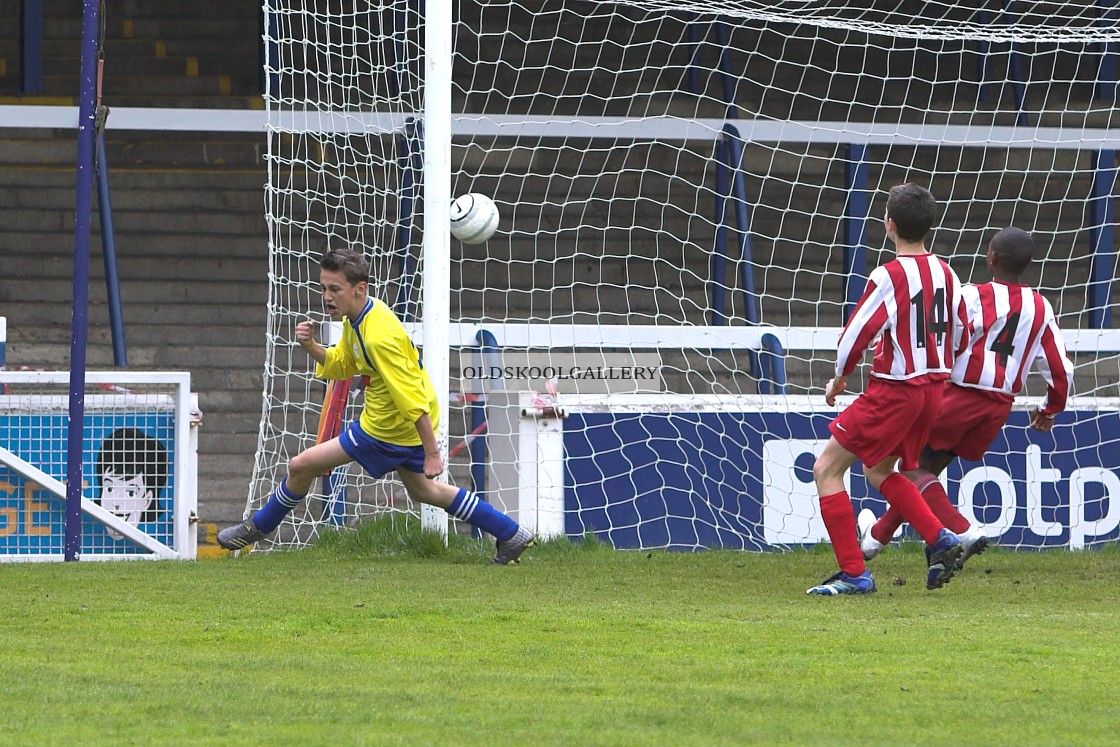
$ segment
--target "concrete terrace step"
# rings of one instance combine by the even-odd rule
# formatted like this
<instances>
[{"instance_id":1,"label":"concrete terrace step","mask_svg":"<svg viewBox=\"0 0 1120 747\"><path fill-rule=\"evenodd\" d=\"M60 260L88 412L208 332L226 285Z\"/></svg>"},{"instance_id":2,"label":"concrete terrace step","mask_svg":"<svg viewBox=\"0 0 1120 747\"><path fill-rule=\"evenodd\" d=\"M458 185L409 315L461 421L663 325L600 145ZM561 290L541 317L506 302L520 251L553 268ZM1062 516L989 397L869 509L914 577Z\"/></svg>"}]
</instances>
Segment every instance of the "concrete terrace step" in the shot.
<instances>
[{"instance_id":1,"label":"concrete terrace step","mask_svg":"<svg viewBox=\"0 0 1120 747\"><path fill-rule=\"evenodd\" d=\"M109 177L111 203L115 214L120 211L161 209L165 210L206 211L264 214L264 205L261 185L244 189L213 190L201 188L188 191L176 191L168 190L155 194L143 187L133 186L120 174L111 171ZM5 186L0 181L0 204L7 209L73 210L74 187L40 187L36 188Z\"/></svg>"},{"instance_id":2,"label":"concrete terrace step","mask_svg":"<svg viewBox=\"0 0 1120 747\"><path fill-rule=\"evenodd\" d=\"M197 16L131 18L121 13L107 13L102 19L106 38L183 39L260 38L259 16L255 7L249 16L232 16L228 9L209 18L201 18ZM43 38L60 39L78 39L82 37L83 18L80 8L69 14L63 15L43 14ZM11 15L0 12L0 36L8 38L19 38L19 12Z\"/></svg>"},{"instance_id":3,"label":"concrete terrace step","mask_svg":"<svg viewBox=\"0 0 1120 747\"><path fill-rule=\"evenodd\" d=\"M230 77L221 75L188 77L179 73L173 76L152 77L123 71L115 75L106 75L102 89L103 100L111 104L120 99L134 99L141 96L174 97L226 96L232 93ZM79 67L58 75L44 74L42 95L53 96L77 95L79 88Z\"/></svg>"},{"instance_id":4,"label":"concrete terrace step","mask_svg":"<svg viewBox=\"0 0 1120 747\"><path fill-rule=\"evenodd\" d=\"M260 353L249 360L247 354L252 351L241 347L209 346L205 348L190 348L170 346L161 340L159 344L153 345L132 344L127 348L130 368L153 370L196 370L200 368L236 368L245 363L256 365L263 359L264 345L259 348ZM61 346L22 342L18 339L12 339L8 362L10 366L27 365L51 368L65 368L70 362L69 346ZM92 345L87 350L90 368L113 366L112 347Z\"/></svg>"},{"instance_id":5,"label":"concrete terrace step","mask_svg":"<svg viewBox=\"0 0 1120 747\"><path fill-rule=\"evenodd\" d=\"M135 189L151 191L154 200L173 199L172 193L200 191L215 195L227 191L244 192L255 192L263 202L263 191L267 178L266 172L261 168L230 171L208 168L204 170L172 169L114 169L110 163L112 189ZM67 188L72 192L74 187L73 164L66 169L23 168L17 165L0 166L0 186L14 186L24 188Z\"/></svg>"},{"instance_id":6,"label":"concrete terrace step","mask_svg":"<svg viewBox=\"0 0 1120 747\"><path fill-rule=\"evenodd\" d=\"M263 213L188 213L180 212L125 210L113 213L113 224L116 236L121 236L136 232L180 233L199 237L206 234L231 235L259 235L262 239L267 235ZM73 211L53 209L46 210L24 209L4 217L8 230L22 232L73 232ZM100 229L96 212L93 223L95 232Z\"/></svg>"},{"instance_id":7,"label":"concrete terrace step","mask_svg":"<svg viewBox=\"0 0 1120 747\"><path fill-rule=\"evenodd\" d=\"M161 305L132 303L128 298L123 298L122 305L125 340L127 347L143 347L147 341L159 340L179 346L202 346L220 342L226 346L263 347L265 338L265 318L263 313L259 315L232 317L227 311L216 316L212 305L197 306L195 316L200 318L196 323L183 321L183 309ZM71 337L70 319L35 320L34 342L41 344L69 345ZM100 324L89 331L90 342L94 344L112 344L111 329ZM98 305L98 323L104 320L103 305ZM9 332L13 339L26 339L17 335L14 326Z\"/></svg>"},{"instance_id":8,"label":"concrete terrace step","mask_svg":"<svg viewBox=\"0 0 1120 747\"><path fill-rule=\"evenodd\" d=\"M257 256L242 256L201 259L189 255L185 257L147 256L143 255L143 245L135 242L124 242L117 250L119 279L122 285L128 283L143 284L157 275L173 283L209 281L217 285L233 282L258 283L266 286L268 262L264 252ZM54 258L14 251L2 262L5 267L16 266L15 272L30 277L65 268L72 261L67 257ZM99 270L90 274L94 280L104 276ZM163 323L181 323L174 320L167 320Z\"/></svg>"},{"instance_id":9,"label":"concrete terrace step","mask_svg":"<svg viewBox=\"0 0 1120 747\"><path fill-rule=\"evenodd\" d=\"M176 4L169 6L144 0L115 0L109 7L109 14L125 17L153 17L161 19L172 19L182 17L194 17L221 18L226 17L239 10L240 5L232 7L228 0L193 0L188 4ZM82 8L81 3L74 0L41 0L44 16L62 16L81 15ZM21 0L0 0L0 17L19 17ZM249 17L259 12L259 6L250 6L238 15Z\"/></svg>"},{"instance_id":10,"label":"concrete terrace step","mask_svg":"<svg viewBox=\"0 0 1120 747\"><path fill-rule=\"evenodd\" d=\"M128 288L130 303L147 303L166 304L189 303L205 304L211 302L237 301L235 293L225 298L220 292L224 286L228 291L243 284L244 280L215 278L208 280L179 280L161 283L141 282L132 283ZM4 302L32 304L43 298L70 298L72 289L71 278L47 278L41 280L42 285L36 284L30 288L23 287L31 284L12 284L16 287L7 287L4 294ZM129 269L126 264L122 269L122 273Z\"/></svg>"},{"instance_id":11,"label":"concrete terrace step","mask_svg":"<svg viewBox=\"0 0 1120 747\"><path fill-rule=\"evenodd\" d=\"M255 142L244 139L236 140L221 140L214 138L202 140L191 140L191 134L185 132L178 141L161 140L145 141L141 132L137 138L123 139L118 134L106 139L106 158L112 175L114 170L138 165L187 166L197 167L214 165L263 168L263 136ZM52 140L32 139L28 140L0 139L0 165L73 165L77 158L77 137L71 137Z\"/></svg>"},{"instance_id":12,"label":"concrete terrace step","mask_svg":"<svg viewBox=\"0 0 1120 747\"><path fill-rule=\"evenodd\" d=\"M204 242L191 233L164 234L157 231L150 233L141 232L117 235L118 253L122 259L128 246L144 246L155 256L155 252L172 256L191 256L212 257L235 256L259 256L267 263L267 252L266 235L262 229L261 233L248 236L213 234L206 237ZM50 261L68 262L73 250L73 225L64 232L3 232L5 247L22 248L33 248L50 253L58 258ZM4 266L6 253L0 251L0 267ZM99 244L95 244L94 255L99 254Z\"/></svg>"}]
</instances>

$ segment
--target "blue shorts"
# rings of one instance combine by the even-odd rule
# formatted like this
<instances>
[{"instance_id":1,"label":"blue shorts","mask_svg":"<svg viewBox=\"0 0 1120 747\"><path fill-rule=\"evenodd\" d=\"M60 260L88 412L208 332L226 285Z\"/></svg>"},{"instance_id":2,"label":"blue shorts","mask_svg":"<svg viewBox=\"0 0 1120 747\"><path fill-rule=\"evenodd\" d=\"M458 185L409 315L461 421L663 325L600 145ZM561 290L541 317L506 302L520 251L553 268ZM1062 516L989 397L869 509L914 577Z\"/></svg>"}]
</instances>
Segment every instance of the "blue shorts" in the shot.
<instances>
[{"instance_id":1,"label":"blue shorts","mask_svg":"<svg viewBox=\"0 0 1120 747\"><path fill-rule=\"evenodd\" d=\"M396 445L373 438L362 430L358 421L354 421L340 436L340 443L345 452L356 461L374 478L379 478L390 472L402 467L413 473L424 474L424 446L406 446Z\"/></svg>"}]
</instances>

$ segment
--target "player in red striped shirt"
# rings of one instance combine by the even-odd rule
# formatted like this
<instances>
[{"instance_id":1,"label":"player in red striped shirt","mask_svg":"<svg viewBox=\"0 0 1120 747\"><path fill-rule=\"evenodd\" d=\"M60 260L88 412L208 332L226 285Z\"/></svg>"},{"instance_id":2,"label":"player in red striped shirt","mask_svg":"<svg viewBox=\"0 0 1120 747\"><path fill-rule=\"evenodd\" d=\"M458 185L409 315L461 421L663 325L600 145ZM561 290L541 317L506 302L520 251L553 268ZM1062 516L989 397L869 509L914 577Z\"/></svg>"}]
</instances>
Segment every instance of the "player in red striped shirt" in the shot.
<instances>
[{"instance_id":1,"label":"player in red striped shirt","mask_svg":"<svg viewBox=\"0 0 1120 747\"><path fill-rule=\"evenodd\" d=\"M895 245L897 257L872 272L864 291L839 340L836 375L826 386L825 401L832 406L867 348L878 338L868 388L829 425L832 436L814 466L814 476L820 498L821 513L841 570L806 593L821 595L873 593L876 586L862 556L851 500L844 487L844 475L857 459L863 463L866 479L909 521L927 542L927 588L939 588L951 578L963 549L958 538L937 519L913 483L896 469L915 470L956 357L963 351L967 319L958 279L946 263L928 252L924 243L935 219L936 203L929 191L915 184L901 184L890 189L884 220L887 235Z\"/></svg>"},{"instance_id":2,"label":"player in red striped shirt","mask_svg":"<svg viewBox=\"0 0 1120 747\"><path fill-rule=\"evenodd\" d=\"M1014 227L1000 230L988 244L987 263L993 281L962 289L970 320L968 347L954 366L941 409L922 454L918 471L909 474L935 515L962 540L964 551L958 563L958 570L968 558L985 550L990 540L955 509L937 477L955 457L975 461L982 458L1002 428L1032 364L1036 365L1048 385L1046 399L1032 411L1030 427L1046 433L1052 428L1054 416L1065 408L1073 372L1051 304L1019 279L1033 259L1035 247L1031 233ZM870 560L888 543L904 519L892 506L877 523L871 510L861 511L858 522L863 556Z\"/></svg>"}]
</instances>

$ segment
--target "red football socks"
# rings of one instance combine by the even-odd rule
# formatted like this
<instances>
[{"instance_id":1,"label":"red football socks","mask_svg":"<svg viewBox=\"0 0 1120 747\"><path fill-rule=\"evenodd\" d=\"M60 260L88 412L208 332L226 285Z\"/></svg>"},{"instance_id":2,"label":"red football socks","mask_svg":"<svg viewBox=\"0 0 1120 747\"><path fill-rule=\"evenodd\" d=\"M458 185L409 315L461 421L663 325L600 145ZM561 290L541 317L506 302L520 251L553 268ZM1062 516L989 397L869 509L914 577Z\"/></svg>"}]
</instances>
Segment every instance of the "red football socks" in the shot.
<instances>
[{"instance_id":1,"label":"red football socks","mask_svg":"<svg viewBox=\"0 0 1120 747\"><path fill-rule=\"evenodd\" d=\"M898 510L901 515L914 528L928 545L937 542L937 535L944 526L929 507L916 486L905 476L896 472L884 480L880 487L880 491L892 507Z\"/></svg>"},{"instance_id":2,"label":"red football socks","mask_svg":"<svg viewBox=\"0 0 1120 747\"><path fill-rule=\"evenodd\" d=\"M870 531L871 536L882 544L887 546L891 542L895 533L904 521L900 512L892 506L888 506L887 510L881 518L875 523Z\"/></svg>"},{"instance_id":3,"label":"red football socks","mask_svg":"<svg viewBox=\"0 0 1120 747\"><path fill-rule=\"evenodd\" d=\"M851 500L846 492L841 492L821 497L820 502L822 516L841 570L848 575L857 576L863 573L866 569L856 532L856 522Z\"/></svg>"},{"instance_id":4,"label":"red football socks","mask_svg":"<svg viewBox=\"0 0 1120 747\"><path fill-rule=\"evenodd\" d=\"M950 502L943 486L935 475L923 475L915 484L933 513L945 526L958 535L968 531L971 525Z\"/></svg>"}]
</instances>

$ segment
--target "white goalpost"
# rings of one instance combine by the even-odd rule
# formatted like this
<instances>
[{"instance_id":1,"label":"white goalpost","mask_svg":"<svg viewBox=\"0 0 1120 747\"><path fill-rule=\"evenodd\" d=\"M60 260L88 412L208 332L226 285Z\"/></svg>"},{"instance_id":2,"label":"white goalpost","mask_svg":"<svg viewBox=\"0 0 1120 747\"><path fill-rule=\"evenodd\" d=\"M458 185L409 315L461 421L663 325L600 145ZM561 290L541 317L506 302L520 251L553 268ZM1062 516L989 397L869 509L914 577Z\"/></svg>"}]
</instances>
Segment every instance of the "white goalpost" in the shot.
<instances>
[{"instance_id":1,"label":"white goalpost","mask_svg":"<svg viewBox=\"0 0 1120 747\"><path fill-rule=\"evenodd\" d=\"M319 257L332 246L361 246L375 271L374 291L405 320L443 397L450 475L544 535L597 535L619 547L767 549L821 541L808 472L833 414L820 396L833 368L837 335L869 272L888 257L881 224L885 188L902 181L922 182L938 197L942 214L932 244L965 281L984 282L986 241L1008 224L1032 231L1043 252L1027 279L1053 303L1075 362L1074 398L1051 435L1030 433L1018 408L984 462L953 465L946 475L950 495L1002 546L1086 547L1120 538L1120 336L1111 313L1115 287L1116 58L1120 32L1110 3L1048 3L1045 13L984 12L948 3L804 3L735 1L721 4L560 0L427 3L427 19L407 0L362 7L276 0L269 3L266 106L270 275L268 350L260 440L246 514L262 506L290 458L315 440L325 389L294 341L294 325L308 316L324 322L316 287ZM419 513L395 481L373 481L354 468L326 477L277 534L273 547L299 547L323 531L381 513ZM464 245L447 236L447 202L465 191L489 194L502 210L500 232L483 245ZM850 491L857 506L884 506L856 471ZM1034 374L1020 404L1037 401L1042 380ZM446 516L428 513L428 528L446 528Z\"/></svg>"}]
</instances>

